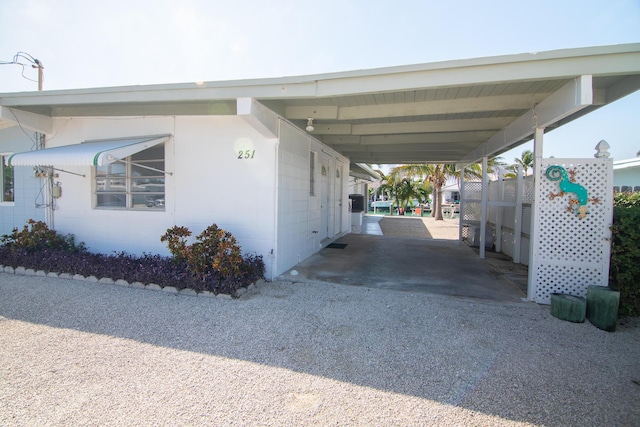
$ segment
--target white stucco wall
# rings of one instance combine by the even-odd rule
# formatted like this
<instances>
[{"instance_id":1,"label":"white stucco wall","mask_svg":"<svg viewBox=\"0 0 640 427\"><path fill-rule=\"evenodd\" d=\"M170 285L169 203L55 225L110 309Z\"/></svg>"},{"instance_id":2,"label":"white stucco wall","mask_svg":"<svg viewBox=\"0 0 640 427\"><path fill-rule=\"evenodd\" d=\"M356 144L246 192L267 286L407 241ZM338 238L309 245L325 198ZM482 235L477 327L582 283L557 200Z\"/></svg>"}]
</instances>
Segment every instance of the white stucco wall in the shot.
<instances>
[{"instance_id":1,"label":"white stucco wall","mask_svg":"<svg viewBox=\"0 0 640 427\"><path fill-rule=\"evenodd\" d=\"M174 143L176 172L174 176L175 212L175 224L188 226L192 230L199 232L214 223L232 233L240 243L245 253L256 253L262 255L267 269L267 278L271 275L271 253L274 248L276 196L275 185L277 139L267 139L238 116L216 116L212 117L177 117ZM254 158L238 159L240 151L255 150Z\"/></svg>"},{"instance_id":2,"label":"white stucco wall","mask_svg":"<svg viewBox=\"0 0 640 427\"><path fill-rule=\"evenodd\" d=\"M621 167L625 164L619 166L614 163L613 178L613 185L619 187L625 186L630 187L633 189L640 185L640 160L636 161L639 165L636 166L634 162L632 167L631 164L634 159L630 159L622 162L627 163L626 167Z\"/></svg>"},{"instance_id":3,"label":"white stucco wall","mask_svg":"<svg viewBox=\"0 0 640 427\"><path fill-rule=\"evenodd\" d=\"M322 244L333 240L350 229L348 214L348 160L306 133L281 119L279 128L280 140L278 154L278 204L277 265L274 270L280 274L307 258L322 248ZM310 195L310 158L311 152L315 153L314 194Z\"/></svg>"},{"instance_id":4,"label":"white stucco wall","mask_svg":"<svg viewBox=\"0 0 640 427\"><path fill-rule=\"evenodd\" d=\"M37 206L45 204L42 190L42 180L35 178L33 167L14 167L14 202L0 202L0 235L10 234L14 227L21 229L30 218L40 222L45 220L45 209ZM18 126L0 129L0 155L6 156L17 152L28 151L35 146L35 132L27 130L23 130Z\"/></svg>"},{"instance_id":5,"label":"white stucco wall","mask_svg":"<svg viewBox=\"0 0 640 427\"><path fill-rule=\"evenodd\" d=\"M159 239L173 225L186 226L196 235L213 223L234 234L244 253L262 254L266 269L266 278L271 279L318 251L326 244L350 230L348 206L348 160L282 118L278 122L278 136L265 132L264 127L257 129L245 118L237 116L160 116L154 117L79 117L54 119L54 133L47 138L45 148L73 145L89 140L167 134L173 135L165 144L165 171L172 173L165 176L165 210L133 210L94 208L94 169L90 166L59 166L64 170L85 176L57 172L54 181L62 187L62 196L54 202L53 225L58 232L73 235L93 252L107 253L124 251L131 254L154 253L169 255L165 245ZM46 183L45 179L33 178L33 167L15 168L26 175L16 183L17 189L27 183L33 187L29 198L32 206L35 190ZM314 195L310 195L310 155L312 151L316 154ZM21 226L28 217L13 211L6 218L7 227L12 227L17 219ZM45 220L45 210L39 209L40 216L27 216ZM14 151L25 151L30 148L22 146Z\"/></svg>"},{"instance_id":6,"label":"white stucco wall","mask_svg":"<svg viewBox=\"0 0 640 427\"><path fill-rule=\"evenodd\" d=\"M140 255L142 252L168 254L165 244L160 241L160 236L173 225L187 226L196 235L213 223L233 234L245 253L255 253L264 256L268 277L271 267L268 257L273 247L275 220L275 160L276 140L265 138L238 116L203 116L198 117L106 118L63 118L55 120L56 135L47 142L47 148L79 143L86 140L156 134L170 134L174 136L165 145L165 170L174 174L166 176L165 211L145 211L98 209L93 208L93 184L91 167L65 167L69 171L86 174L85 178L61 173L58 179L62 186L62 197L58 199L55 214L55 227L59 232L73 233L78 241L84 241L91 251L106 253L118 250ZM252 159L238 159L238 150L256 149Z\"/></svg>"}]
</instances>

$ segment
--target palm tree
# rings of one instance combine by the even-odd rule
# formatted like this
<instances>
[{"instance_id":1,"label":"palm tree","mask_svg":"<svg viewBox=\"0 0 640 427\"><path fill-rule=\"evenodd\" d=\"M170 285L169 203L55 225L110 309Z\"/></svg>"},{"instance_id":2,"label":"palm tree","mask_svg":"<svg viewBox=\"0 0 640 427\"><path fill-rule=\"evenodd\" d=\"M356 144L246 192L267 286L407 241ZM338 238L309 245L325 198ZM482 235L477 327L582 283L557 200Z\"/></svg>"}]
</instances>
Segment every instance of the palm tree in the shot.
<instances>
[{"instance_id":1,"label":"palm tree","mask_svg":"<svg viewBox=\"0 0 640 427\"><path fill-rule=\"evenodd\" d=\"M424 204L429 203L429 196L433 193L433 187L430 183L426 182L428 183L421 182L419 186L418 185L416 189L418 201L420 204Z\"/></svg>"},{"instance_id":2,"label":"palm tree","mask_svg":"<svg viewBox=\"0 0 640 427\"><path fill-rule=\"evenodd\" d=\"M442 188L446 182L450 172L455 172L455 165L439 164L410 164L398 166L391 171L391 177L408 177L421 179L424 184L430 183L433 187L434 195L432 210L432 215L437 220L443 220L441 208Z\"/></svg>"},{"instance_id":3,"label":"palm tree","mask_svg":"<svg viewBox=\"0 0 640 427\"><path fill-rule=\"evenodd\" d=\"M432 216L437 220L443 220L442 209L442 189L449 178L455 178L459 184L461 176L461 171L456 170L456 164L410 164L398 166L390 172L390 177L406 177L417 178L423 180L423 184L431 184L433 189L434 194L432 210ZM464 169L464 179L477 178L482 175L481 165L477 164L473 164Z\"/></svg>"},{"instance_id":4,"label":"palm tree","mask_svg":"<svg viewBox=\"0 0 640 427\"><path fill-rule=\"evenodd\" d=\"M394 188L395 205L398 207L398 214L403 216L412 199L420 197L420 195L417 189L416 182L408 178L405 178L395 183Z\"/></svg>"},{"instance_id":5,"label":"palm tree","mask_svg":"<svg viewBox=\"0 0 640 427\"><path fill-rule=\"evenodd\" d=\"M406 177L391 173L382 183L379 188L388 200L394 199L392 205L395 205L398 209L399 214L403 213L409 200L414 197L415 193L411 180L407 179ZM392 213L391 208L389 213Z\"/></svg>"},{"instance_id":6,"label":"palm tree","mask_svg":"<svg viewBox=\"0 0 640 427\"><path fill-rule=\"evenodd\" d=\"M377 182L374 187L369 189L369 196L374 195L376 201L381 193L383 195L388 195L388 189L386 185L388 178L382 170L377 169L373 170L380 176Z\"/></svg>"},{"instance_id":7,"label":"palm tree","mask_svg":"<svg viewBox=\"0 0 640 427\"><path fill-rule=\"evenodd\" d=\"M507 167L510 172L504 175L508 178L515 178L518 170L518 166L522 166L525 177L528 175L528 169L534 170L533 169L534 156L532 150L526 150L522 152L522 153L520 158L515 158L515 163Z\"/></svg>"}]
</instances>

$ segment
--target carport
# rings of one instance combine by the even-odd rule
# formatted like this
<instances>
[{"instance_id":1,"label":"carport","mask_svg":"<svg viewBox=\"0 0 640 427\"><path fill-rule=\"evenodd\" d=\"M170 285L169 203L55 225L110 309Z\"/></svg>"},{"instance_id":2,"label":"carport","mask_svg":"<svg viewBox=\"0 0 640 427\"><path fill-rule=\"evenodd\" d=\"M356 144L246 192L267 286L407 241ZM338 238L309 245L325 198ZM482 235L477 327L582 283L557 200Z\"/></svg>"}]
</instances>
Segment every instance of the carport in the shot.
<instances>
[{"instance_id":1,"label":"carport","mask_svg":"<svg viewBox=\"0 0 640 427\"><path fill-rule=\"evenodd\" d=\"M456 240L399 237L384 234L378 225L381 216L365 216L362 227L356 232L344 236L296 266L280 278L285 281L304 282L325 282L369 288L380 288L415 293L423 293L435 296L449 296L505 303L519 303L526 299L526 267L504 270L499 267L505 263L512 264L504 257L492 254L493 260L480 259L476 251L463 242ZM412 221L411 218L396 218L400 221Z\"/></svg>"},{"instance_id":2,"label":"carport","mask_svg":"<svg viewBox=\"0 0 640 427\"><path fill-rule=\"evenodd\" d=\"M554 190L544 178L545 168L555 163L541 157L544 134L638 90L640 86L640 43L532 53L312 76L293 82L287 95L274 99L258 98L265 104L350 159L352 164L454 163L461 169L473 163L482 163L486 172L488 159L529 141L534 140L534 178L529 212L531 220L515 237L520 251L519 234L524 233L531 236L526 255L530 269L527 299L548 303L550 293L565 290L563 282L607 285L609 254L607 236L611 218L612 188L607 179L610 160L604 143L596 159L562 159L568 167L581 166L574 170L590 183L590 191L599 206L591 205L589 221L577 221L567 214L558 222L547 228L546 221L562 215L564 207L557 204L547 218L541 218L541 203ZM461 215L465 222L470 214L479 229L479 257L484 258L489 206L516 206L516 202L500 200L489 201L488 178L485 174L471 201ZM594 247L594 254L566 253L545 254L541 249L545 246L567 247L576 234L580 235L580 247ZM355 269L359 262L380 263L397 253L390 245L379 257L361 258L354 254L348 260ZM567 291L576 294L586 293L586 286L578 288L571 284ZM467 265L460 257L452 265ZM324 255L335 259L336 266L341 262L336 255ZM591 149L598 141L584 141ZM590 172L596 169L600 171L598 176ZM555 231L543 234L549 228Z\"/></svg>"}]
</instances>

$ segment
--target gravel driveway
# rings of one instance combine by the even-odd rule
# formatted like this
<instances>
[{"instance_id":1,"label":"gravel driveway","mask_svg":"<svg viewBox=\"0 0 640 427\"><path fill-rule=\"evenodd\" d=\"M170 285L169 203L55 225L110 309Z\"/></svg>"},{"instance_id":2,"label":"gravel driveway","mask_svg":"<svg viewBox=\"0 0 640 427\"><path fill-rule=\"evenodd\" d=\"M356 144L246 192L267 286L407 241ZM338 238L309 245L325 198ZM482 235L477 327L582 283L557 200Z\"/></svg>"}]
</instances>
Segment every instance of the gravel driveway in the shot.
<instances>
[{"instance_id":1,"label":"gravel driveway","mask_svg":"<svg viewBox=\"0 0 640 427\"><path fill-rule=\"evenodd\" d=\"M602 331L587 323L575 324L552 318L548 307L531 304L500 304L387 290L325 284L267 283L236 300L182 296L156 291L45 277L18 276L0 273L0 425L353 425L382 426L435 425L442 426L483 425L631 426L640 424L640 327L621 326L614 334Z\"/></svg>"}]
</instances>

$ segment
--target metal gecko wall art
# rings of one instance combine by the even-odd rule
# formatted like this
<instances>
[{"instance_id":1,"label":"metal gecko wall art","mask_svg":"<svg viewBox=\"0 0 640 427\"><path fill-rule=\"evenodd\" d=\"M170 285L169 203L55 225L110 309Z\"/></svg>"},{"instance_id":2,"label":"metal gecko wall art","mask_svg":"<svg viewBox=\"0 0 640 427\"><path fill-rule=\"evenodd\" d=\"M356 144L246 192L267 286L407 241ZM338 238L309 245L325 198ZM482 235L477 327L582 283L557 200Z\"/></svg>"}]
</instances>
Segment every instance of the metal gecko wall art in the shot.
<instances>
[{"instance_id":1,"label":"metal gecko wall art","mask_svg":"<svg viewBox=\"0 0 640 427\"><path fill-rule=\"evenodd\" d=\"M587 202L591 202L594 204L600 204L600 199L596 197L589 198L587 190L581 185L575 182L576 169L567 170L561 166L554 165L547 168L545 175L551 181L559 181L560 192L556 193L550 192L549 197L552 201L557 197L562 197L567 193L573 193L575 197L570 197L569 201L569 205L566 209L567 212L574 213L581 219L585 218L587 214Z\"/></svg>"}]
</instances>

